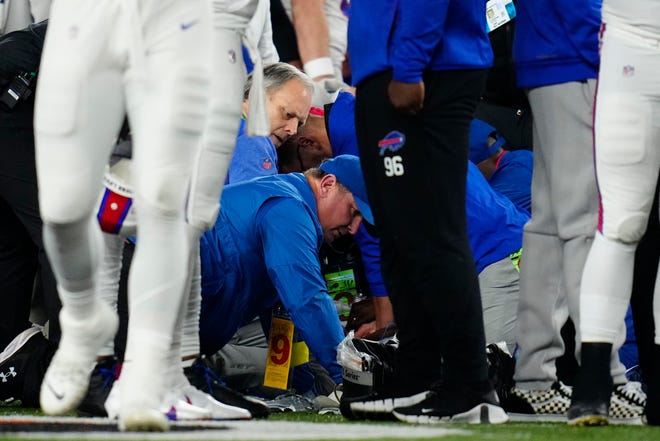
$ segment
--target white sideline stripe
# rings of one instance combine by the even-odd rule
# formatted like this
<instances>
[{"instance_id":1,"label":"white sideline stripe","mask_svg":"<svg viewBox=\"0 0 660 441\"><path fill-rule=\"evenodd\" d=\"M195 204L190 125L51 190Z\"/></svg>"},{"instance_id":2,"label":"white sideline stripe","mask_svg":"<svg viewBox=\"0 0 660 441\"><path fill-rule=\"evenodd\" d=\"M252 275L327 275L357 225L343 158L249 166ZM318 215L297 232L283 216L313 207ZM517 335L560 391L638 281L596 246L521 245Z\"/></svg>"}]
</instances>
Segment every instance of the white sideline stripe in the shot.
<instances>
[{"instance_id":1,"label":"white sideline stripe","mask_svg":"<svg viewBox=\"0 0 660 441\"><path fill-rule=\"evenodd\" d=\"M375 439L390 438L408 439L413 438L433 438L450 435L468 435L468 431L435 426L418 426L398 423L373 425L367 424L316 423L281 421L211 421L190 423L218 429L211 429L188 431L173 431L161 433L147 432L109 432L105 431L67 432L35 432L31 431L6 433L1 435L20 438L41 439L138 440L228 440L236 441L269 440L289 440L360 439L371 438ZM0 422L5 422L68 423L108 424L109 420L104 418L44 417L10 416L12 417L0 417ZM171 425L185 427L186 423L178 422Z\"/></svg>"}]
</instances>

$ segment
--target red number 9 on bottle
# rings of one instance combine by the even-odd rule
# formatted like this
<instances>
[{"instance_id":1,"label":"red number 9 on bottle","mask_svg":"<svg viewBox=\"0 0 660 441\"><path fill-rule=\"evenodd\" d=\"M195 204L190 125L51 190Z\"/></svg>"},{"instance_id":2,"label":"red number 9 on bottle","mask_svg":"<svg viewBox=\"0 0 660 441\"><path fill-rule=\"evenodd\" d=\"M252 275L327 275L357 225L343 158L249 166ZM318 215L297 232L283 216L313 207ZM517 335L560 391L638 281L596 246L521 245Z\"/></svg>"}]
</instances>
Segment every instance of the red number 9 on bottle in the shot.
<instances>
[{"instance_id":1,"label":"red number 9 on bottle","mask_svg":"<svg viewBox=\"0 0 660 441\"><path fill-rule=\"evenodd\" d=\"M270 358L273 363L279 365L285 364L289 360L291 349L291 345L289 340L286 335L279 334L271 337L271 351L270 349L271 354Z\"/></svg>"}]
</instances>

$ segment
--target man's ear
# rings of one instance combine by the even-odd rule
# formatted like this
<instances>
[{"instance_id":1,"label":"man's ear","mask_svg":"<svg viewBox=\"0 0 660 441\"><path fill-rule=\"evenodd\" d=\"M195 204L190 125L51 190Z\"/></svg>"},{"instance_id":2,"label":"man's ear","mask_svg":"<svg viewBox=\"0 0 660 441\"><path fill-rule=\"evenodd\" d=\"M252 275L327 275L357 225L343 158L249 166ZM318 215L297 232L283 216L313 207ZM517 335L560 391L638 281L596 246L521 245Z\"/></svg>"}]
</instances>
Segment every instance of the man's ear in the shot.
<instances>
[{"instance_id":1,"label":"man's ear","mask_svg":"<svg viewBox=\"0 0 660 441\"><path fill-rule=\"evenodd\" d=\"M337 182L336 176L332 174L326 174L321 178L320 185L320 193L323 198L328 195Z\"/></svg>"}]
</instances>

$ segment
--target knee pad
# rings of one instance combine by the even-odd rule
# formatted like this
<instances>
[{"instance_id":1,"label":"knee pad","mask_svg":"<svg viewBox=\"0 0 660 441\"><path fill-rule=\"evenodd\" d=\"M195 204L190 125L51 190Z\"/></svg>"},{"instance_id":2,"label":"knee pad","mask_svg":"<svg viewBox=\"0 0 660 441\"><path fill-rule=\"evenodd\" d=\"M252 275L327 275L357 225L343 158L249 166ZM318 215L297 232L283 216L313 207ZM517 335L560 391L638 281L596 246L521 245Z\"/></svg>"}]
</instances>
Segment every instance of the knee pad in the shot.
<instances>
[{"instance_id":1,"label":"knee pad","mask_svg":"<svg viewBox=\"0 0 660 441\"><path fill-rule=\"evenodd\" d=\"M641 212L629 213L619 219L615 226L607 230L603 229L603 233L608 239L630 244L638 243L645 231L649 216Z\"/></svg>"}]
</instances>

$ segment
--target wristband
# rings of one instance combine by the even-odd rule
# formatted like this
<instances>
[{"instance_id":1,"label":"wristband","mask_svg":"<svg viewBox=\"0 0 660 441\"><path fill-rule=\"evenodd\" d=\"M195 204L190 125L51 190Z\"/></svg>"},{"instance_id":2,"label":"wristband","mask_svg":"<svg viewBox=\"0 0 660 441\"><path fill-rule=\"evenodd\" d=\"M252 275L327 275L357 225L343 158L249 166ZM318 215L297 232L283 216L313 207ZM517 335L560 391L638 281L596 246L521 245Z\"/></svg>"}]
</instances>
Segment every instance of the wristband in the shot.
<instances>
[{"instance_id":1,"label":"wristband","mask_svg":"<svg viewBox=\"0 0 660 441\"><path fill-rule=\"evenodd\" d=\"M332 61L330 57L318 57L303 64L303 70L313 79L322 76L334 76L334 69Z\"/></svg>"}]
</instances>

